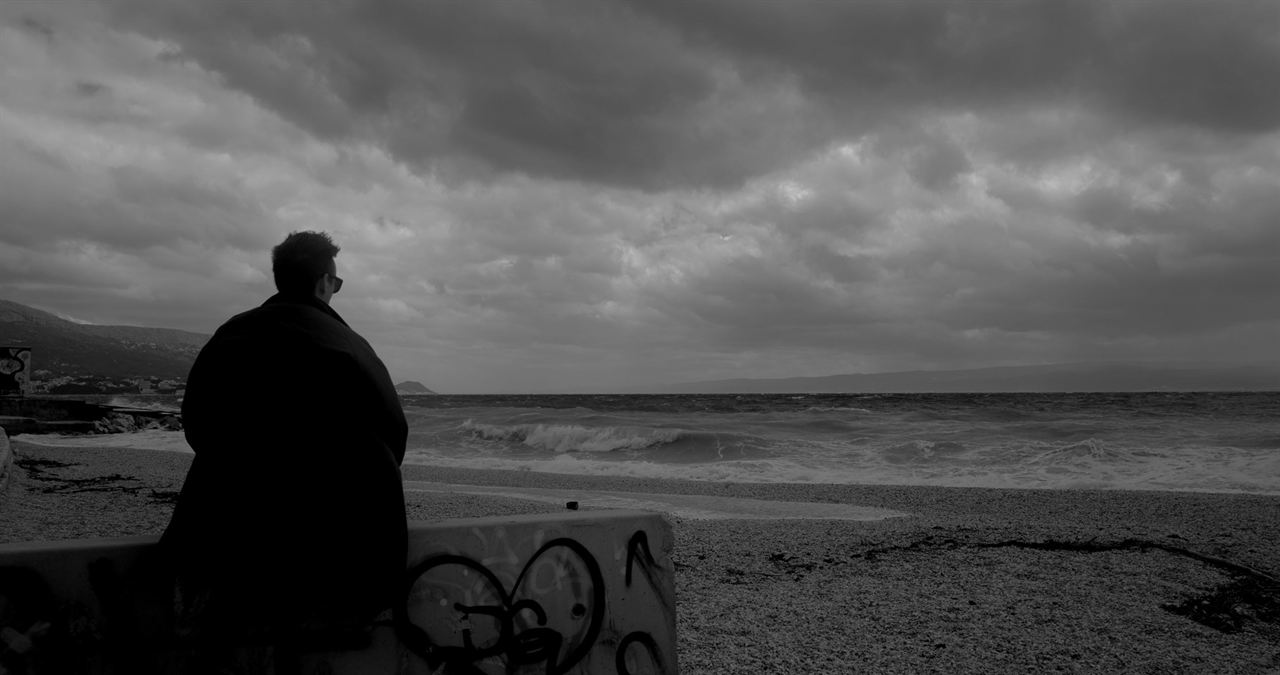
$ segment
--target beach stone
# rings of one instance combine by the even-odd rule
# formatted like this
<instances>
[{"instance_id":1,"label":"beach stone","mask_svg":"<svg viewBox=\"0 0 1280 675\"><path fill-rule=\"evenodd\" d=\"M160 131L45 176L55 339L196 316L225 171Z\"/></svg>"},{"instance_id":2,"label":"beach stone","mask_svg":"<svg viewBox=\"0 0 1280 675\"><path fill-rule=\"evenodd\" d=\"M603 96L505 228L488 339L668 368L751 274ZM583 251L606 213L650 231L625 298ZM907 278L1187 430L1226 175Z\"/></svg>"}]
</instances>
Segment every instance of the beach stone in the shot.
<instances>
[{"instance_id":1,"label":"beach stone","mask_svg":"<svg viewBox=\"0 0 1280 675\"><path fill-rule=\"evenodd\" d=\"M138 428L137 422L134 416L122 413L116 413L98 420L94 424L94 431L97 433L124 433L136 431Z\"/></svg>"}]
</instances>

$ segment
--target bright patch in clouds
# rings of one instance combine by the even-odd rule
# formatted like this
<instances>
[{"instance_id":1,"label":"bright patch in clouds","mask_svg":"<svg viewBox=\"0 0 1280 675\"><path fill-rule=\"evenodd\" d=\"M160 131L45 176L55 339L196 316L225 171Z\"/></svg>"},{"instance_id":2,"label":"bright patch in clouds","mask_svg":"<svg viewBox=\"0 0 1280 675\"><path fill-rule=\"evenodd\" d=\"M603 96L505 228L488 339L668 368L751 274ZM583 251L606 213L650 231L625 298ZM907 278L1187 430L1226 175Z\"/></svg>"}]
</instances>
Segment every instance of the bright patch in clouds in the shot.
<instances>
[{"instance_id":1,"label":"bright patch in clouds","mask_svg":"<svg viewBox=\"0 0 1280 675\"><path fill-rule=\"evenodd\" d=\"M966 3L703 1L525 3L398 0L331 4L115 0L106 3L12 2L0 10L0 296L89 321L211 330L272 293L268 250L293 229L329 230L343 249L337 261L346 284L333 305L379 349L396 379L416 379L441 392L609 390L660 382L1089 360L1271 360L1280 330L1280 88L1258 84L1280 81L1280 16L1265 3L1180 1Z\"/></svg>"}]
</instances>

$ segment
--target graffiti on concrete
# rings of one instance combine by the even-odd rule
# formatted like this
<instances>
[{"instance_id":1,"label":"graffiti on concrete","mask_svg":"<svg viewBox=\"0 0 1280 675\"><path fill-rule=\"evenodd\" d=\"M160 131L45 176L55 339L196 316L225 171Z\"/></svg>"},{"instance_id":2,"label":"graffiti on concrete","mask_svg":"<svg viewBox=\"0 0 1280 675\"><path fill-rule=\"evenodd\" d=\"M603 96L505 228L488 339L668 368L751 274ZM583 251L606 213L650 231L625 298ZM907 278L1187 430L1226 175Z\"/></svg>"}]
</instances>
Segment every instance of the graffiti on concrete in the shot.
<instances>
[{"instance_id":1,"label":"graffiti on concrete","mask_svg":"<svg viewBox=\"0 0 1280 675\"><path fill-rule=\"evenodd\" d=\"M552 675L609 672L626 675L671 673L675 670L674 602L669 564L656 558L649 542L667 544L666 535L649 536L651 527L632 521L625 539L609 526L582 528L580 538L538 523L512 526L477 525L468 530L422 531L424 557L406 570L401 601L393 610L394 638L389 631L373 651L341 658L361 665L335 672L361 672L375 662L381 672L420 672L424 662L432 672ZM182 626L189 608L150 540L95 547L11 547L0 553L0 675L34 675L69 672L183 672L193 650L211 645L191 641ZM240 643L212 646L234 650Z\"/></svg>"},{"instance_id":2,"label":"graffiti on concrete","mask_svg":"<svg viewBox=\"0 0 1280 675\"><path fill-rule=\"evenodd\" d=\"M618 675L639 675L643 673L664 673L664 659L658 643L651 634L641 631L633 631L622 638L617 648L615 656L615 668ZM627 546L625 570L625 584L629 589L633 585L633 570L638 568L642 571L650 589L660 595L660 585L657 579L660 570L650 548L647 533L643 530L637 530L629 540Z\"/></svg>"},{"instance_id":3,"label":"graffiti on concrete","mask_svg":"<svg viewBox=\"0 0 1280 675\"><path fill-rule=\"evenodd\" d=\"M65 653L55 648L64 642L57 615L57 607L52 593L39 574L29 569L13 567L0 567L0 673L54 672L65 664Z\"/></svg>"},{"instance_id":4,"label":"graffiti on concrete","mask_svg":"<svg viewBox=\"0 0 1280 675\"><path fill-rule=\"evenodd\" d=\"M636 631L625 636L621 641L617 649L615 659L615 667L618 675L640 675L644 673L664 673L662 654L656 640L648 632Z\"/></svg>"},{"instance_id":5,"label":"graffiti on concrete","mask_svg":"<svg viewBox=\"0 0 1280 675\"><path fill-rule=\"evenodd\" d=\"M31 351L30 347L8 346L0 347L0 394L25 394L29 386Z\"/></svg>"},{"instance_id":6,"label":"graffiti on concrete","mask_svg":"<svg viewBox=\"0 0 1280 675\"><path fill-rule=\"evenodd\" d=\"M446 672L516 672L524 668L549 675L566 673L578 666L598 642L606 615L605 581L599 563L586 547L571 538L558 538L542 544L507 584L490 566L463 555L443 554L429 557L408 570L403 602L396 610L396 627L402 643L436 670L444 665ZM619 675L663 672L661 652L654 638L645 631L632 631L618 641L614 661ZM647 535L640 529L629 540L625 565L626 585L631 587L633 567L639 567L652 585L657 564L649 549ZM505 567L518 558L499 554L489 562Z\"/></svg>"},{"instance_id":7,"label":"graffiti on concrete","mask_svg":"<svg viewBox=\"0 0 1280 675\"><path fill-rule=\"evenodd\" d=\"M465 556L447 554L430 557L409 570L404 604L397 608L397 627L404 645L436 667L443 663L456 669L492 657L502 657L509 667L545 663L545 673L565 673L587 655L600 631L605 609L604 581L599 565L589 551L576 540L561 538L546 542L519 572L509 590L490 568Z\"/></svg>"},{"instance_id":8,"label":"graffiti on concrete","mask_svg":"<svg viewBox=\"0 0 1280 675\"><path fill-rule=\"evenodd\" d=\"M638 530L629 540L627 548L627 558L625 576L626 587L632 586L633 567L637 561L641 569L650 583L650 587L658 587L653 577L657 564L649 547L647 534L642 530Z\"/></svg>"}]
</instances>

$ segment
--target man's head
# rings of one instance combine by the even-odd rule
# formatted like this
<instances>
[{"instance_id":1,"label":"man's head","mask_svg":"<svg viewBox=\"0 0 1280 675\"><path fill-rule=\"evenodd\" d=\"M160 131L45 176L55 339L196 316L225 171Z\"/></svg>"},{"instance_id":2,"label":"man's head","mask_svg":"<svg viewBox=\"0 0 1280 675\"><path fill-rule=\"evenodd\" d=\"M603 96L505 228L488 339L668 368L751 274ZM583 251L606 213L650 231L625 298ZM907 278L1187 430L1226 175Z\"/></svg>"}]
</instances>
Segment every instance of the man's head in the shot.
<instances>
[{"instance_id":1,"label":"man's head","mask_svg":"<svg viewBox=\"0 0 1280 675\"><path fill-rule=\"evenodd\" d=\"M332 297L341 287L342 281L336 274L335 258L340 249L327 233L305 231L290 233L282 243L272 249L272 267L276 287L281 293L289 295L313 295L328 304Z\"/></svg>"}]
</instances>

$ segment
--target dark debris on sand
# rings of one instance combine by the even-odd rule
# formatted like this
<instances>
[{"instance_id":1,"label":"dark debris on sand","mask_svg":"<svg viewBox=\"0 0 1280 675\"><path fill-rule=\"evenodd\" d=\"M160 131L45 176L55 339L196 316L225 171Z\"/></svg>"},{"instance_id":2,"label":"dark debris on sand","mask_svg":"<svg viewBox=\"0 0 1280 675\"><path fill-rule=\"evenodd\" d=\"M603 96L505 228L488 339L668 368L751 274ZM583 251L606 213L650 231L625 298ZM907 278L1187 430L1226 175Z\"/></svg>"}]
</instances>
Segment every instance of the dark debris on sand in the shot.
<instances>
[{"instance_id":1,"label":"dark debris on sand","mask_svg":"<svg viewBox=\"0 0 1280 675\"><path fill-rule=\"evenodd\" d=\"M25 457L15 458L15 463L27 472L27 476L32 480L43 483L37 490L46 493L102 492L124 492L135 494L143 488L138 479L117 473L81 478L70 478L55 474L50 470L78 466L77 464L46 459Z\"/></svg>"}]
</instances>

